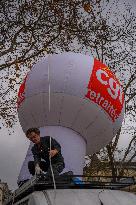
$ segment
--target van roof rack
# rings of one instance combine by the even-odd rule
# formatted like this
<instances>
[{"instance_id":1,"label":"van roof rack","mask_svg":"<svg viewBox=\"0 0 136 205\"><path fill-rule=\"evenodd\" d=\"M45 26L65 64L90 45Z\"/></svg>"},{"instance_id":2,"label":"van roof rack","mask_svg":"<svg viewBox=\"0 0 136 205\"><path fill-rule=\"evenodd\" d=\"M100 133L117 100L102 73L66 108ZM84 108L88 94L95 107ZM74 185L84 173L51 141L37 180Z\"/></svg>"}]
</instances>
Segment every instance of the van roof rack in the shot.
<instances>
[{"instance_id":1,"label":"van roof rack","mask_svg":"<svg viewBox=\"0 0 136 205\"><path fill-rule=\"evenodd\" d=\"M134 177L121 177L101 176L95 176L75 175L68 175L64 173L64 174L55 177L56 190L57 189L107 189L118 190L126 187L130 187L132 185L136 184ZM21 199L31 193L35 191L40 191L45 190L52 189L55 187L54 186L52 178L47 177L45 174L41 174L31 178L31 179L26 182L16 190L15 190L13 194L15 196L10 196L7 203L5 204L9 205L14 199L14 203L15 202Z\"/></svg>"}]
</instances>

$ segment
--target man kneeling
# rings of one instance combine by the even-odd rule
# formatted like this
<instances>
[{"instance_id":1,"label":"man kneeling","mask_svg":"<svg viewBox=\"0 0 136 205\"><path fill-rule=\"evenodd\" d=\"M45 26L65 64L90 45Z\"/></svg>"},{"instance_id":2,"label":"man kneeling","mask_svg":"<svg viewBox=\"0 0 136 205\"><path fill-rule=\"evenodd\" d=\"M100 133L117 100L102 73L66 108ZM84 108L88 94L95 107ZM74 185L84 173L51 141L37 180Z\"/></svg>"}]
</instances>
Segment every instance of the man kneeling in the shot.
<instances>
[{"instance_id":1,"label":"man kneeling","mask_svg":"<svg viewBox=\"0 0 136 205\"><path fill-rule=\"evenodd\" d=\"M52 169L54 175L59 175L63 170L65 166L64 159L61 153L61 147L59 143L56 140L49 136L41 137L40 136L40 130L37 128L31 128L27 130L26 135L28 139L34 143L34 145L31 150L32 150L34 161L30 161L28 162L28 166L29 172L33 175L42 173L42 171L47 172L46 174L47 178L48 176L52 176ZM42 158L45 161L41 161Z\"/></svg>"}]
</instances>

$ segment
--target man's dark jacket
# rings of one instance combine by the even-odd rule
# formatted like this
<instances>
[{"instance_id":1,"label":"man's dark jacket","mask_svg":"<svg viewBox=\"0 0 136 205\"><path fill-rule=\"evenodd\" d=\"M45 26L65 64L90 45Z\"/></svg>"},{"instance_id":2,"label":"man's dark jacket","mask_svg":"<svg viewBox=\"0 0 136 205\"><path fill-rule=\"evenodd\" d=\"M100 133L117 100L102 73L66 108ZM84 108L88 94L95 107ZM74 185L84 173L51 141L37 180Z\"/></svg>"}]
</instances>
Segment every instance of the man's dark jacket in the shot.
<instances>
[{"instance_id":1,"label":"man's dark jacket","mask_svg":"<svg viewBox=\"0 0 136 205\"><path fill-rule=\"evenodd\" d=\"M32 151L34 159L35 164L40 162L42 158L43 159L45 160L48 165L49 163L49 159L50 143L50 136L44 136L46 137L41 137L41 140L40 147L39 149L37 144L34 144L33 148L32 146ZM61 147L60 145L55 139L51 138L51 150L55 149L59 152L53 157L51 157L51 161L53 165L54 164L61 162L64 164L64 159L61 153Z\"/></svg>"}]
</instances>

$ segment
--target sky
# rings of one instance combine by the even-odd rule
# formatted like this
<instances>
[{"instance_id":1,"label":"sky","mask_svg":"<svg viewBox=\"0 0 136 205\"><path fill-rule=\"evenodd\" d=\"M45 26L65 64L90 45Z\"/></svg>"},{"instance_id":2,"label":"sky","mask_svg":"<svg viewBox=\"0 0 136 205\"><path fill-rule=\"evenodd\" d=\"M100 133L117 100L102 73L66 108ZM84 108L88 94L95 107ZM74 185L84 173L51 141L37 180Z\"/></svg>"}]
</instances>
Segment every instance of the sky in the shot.
<instances>
[{"instance_id":1,"label":"sky","mask_svg":"<svg viewBox=\"0 0 136 205\"><path fill-rule=\"evenodd\" d=\"M17 183L16 183L18 175L28 148L29 144L29 142L22 130L22 129L18 121L14 127L10 132L9 132L7 128L3 127L0 123L1 130L0 128L0 178L3 182L7 182L9 186L9 188L13 190L17 188ZM124 147L128 144L129 140L130 140L128 136L122 136L122 138L120 140L120 147ZM136 0L128 0L129 3L133 5L133 8L135 11L136 7ZM126 0L121 0L126 2L128 1ZM11 135L10 133L11 131Z\"/></svg>"},{"instance_id":2,"label":"sky","mask_svg":"<svg viewBox=\"0 0 136 205\"><path fill-rule=\"evenodd\" d=\"M16 183L22 163L26 154L29 144L29 142L22 130L21 126L20 126L19 122L17 122L13 129L9 130L11 131L9 132L7 128L4 128L0 129L0 177L1 181L8 183L10 189L12 189L12 190L17 188L17 183Z\"/></svg>"}]
</instances>

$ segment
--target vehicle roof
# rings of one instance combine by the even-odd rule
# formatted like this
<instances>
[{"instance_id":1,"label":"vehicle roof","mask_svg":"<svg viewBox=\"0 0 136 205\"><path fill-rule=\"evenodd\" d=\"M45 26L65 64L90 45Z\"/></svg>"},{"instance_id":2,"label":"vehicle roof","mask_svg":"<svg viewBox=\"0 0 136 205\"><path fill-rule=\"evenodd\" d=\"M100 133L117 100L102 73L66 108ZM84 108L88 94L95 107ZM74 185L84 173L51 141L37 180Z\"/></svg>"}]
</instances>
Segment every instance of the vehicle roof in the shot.
<instances>
[{"instance_id":1,"label":"vehicle roof","mask_svg":"<svg viewBox=\"0 0 136 205\"><path fill-rule=\"evenodd\" d=\"M135 179L131 177L129 177L117 178L116 181L113 181L113 178L109 177L97 176L87 176L63 175L55 179L56 187L55 189L52 179L47 179L46 175L39 175L34 177L30 180L25 183L19 188L15 191L13 196L11 196L6 204L8 205L12 204L13 199L14 197L14 203L17 204L16 201L17 202L25 198L29 195L34 201L35 199L35 193L37 196L37 200L41 194L42 195L40 201L39 199L39 203L44 198L47 197L47 200L51 201L53 196L57 193L56 203L58 203L58 205L63 205L67 202L59 204L57 201L61 200L63 202L65 199L74 205L77 205L70 201L72 200L75 201L81 200L78 201L82 201L82 196L83 198L83 204L87 204L89 201L93 200L93 204L95 199L96 201L96 205L98 200L100 205L100 198L99 200L100 195L104 197L104 201L106 197L106 201L110 201L110 198L114 198L113 199L118 197L119 198L115 201L118 205L120 204L116 202L122 200L126 197L125 203L129 197L130 193L123 194L126 193L118 190L135 184ZM135 203L134 205L136 204L136 197L134 197ZM112 192L117 194L113 195ZM36 194L39 193L38 195ZM85 199L86 196L86 201ZM43 196L44 193L44 197Z\"/></svg>"},{"instance_id":2,"label":"vehicle roof","mask_svg":"<svg viewBox=\"0 0 136 205\"><path fill-rule=\"evenodd\" d=\"M36 191L31 194L27 197L24 198L24 202L28 197L29 199L29 204L32 205L54 205L52 204L59 205L101 205L99 204L104 205L135 205L136 203L136 195L133 194L128 192L115 190L91 189L58 189L54 190L50 190ZM23 202L23 200L19 201L22 202ZM18 203L15 204L18 205Z\"/></svg>"}]
</instances>

